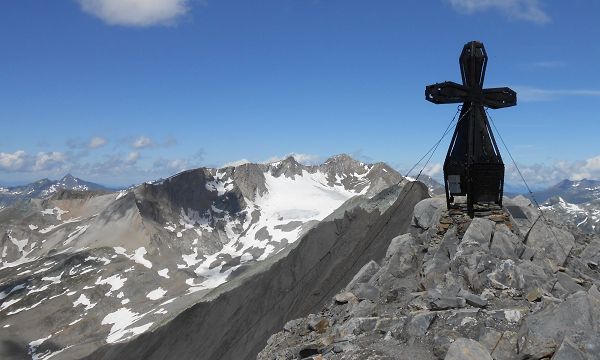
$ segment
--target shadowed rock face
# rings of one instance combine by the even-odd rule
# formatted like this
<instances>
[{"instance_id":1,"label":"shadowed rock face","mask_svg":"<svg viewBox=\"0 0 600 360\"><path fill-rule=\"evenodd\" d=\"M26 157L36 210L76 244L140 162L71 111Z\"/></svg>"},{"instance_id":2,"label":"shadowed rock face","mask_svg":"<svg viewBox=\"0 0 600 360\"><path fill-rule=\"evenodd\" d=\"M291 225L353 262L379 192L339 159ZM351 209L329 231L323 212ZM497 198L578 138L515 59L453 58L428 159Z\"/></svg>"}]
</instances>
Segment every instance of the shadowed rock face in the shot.
<instances>
[{"instance_id":1,"label":"shadowed rock face","mask_svg":"<svg viewBox=\"0 0 600 360\"><path fill-rule=\"evenodd\" d=\"M264 268L231 283L219 294L215 294L212 300L200 302L185 311L171 321L149 333L144 334L130 342L101 348L87 359L186 359L191 358L214 359L253 359L266 342L269 335L281 328L285 322L321 308L361 267L372 259L383 259L392 237L409 229L414 205L427 196L427 188L418 182L405 187L402 193L388 192L388 198L373 199L385 205L386 210L382 215L377 205L366 203L362 206L356 206L339 217L324 221L308 232L291 252L267 260ZM390 196L396 199L390 207Z\"/></svg>"}]
</instances>

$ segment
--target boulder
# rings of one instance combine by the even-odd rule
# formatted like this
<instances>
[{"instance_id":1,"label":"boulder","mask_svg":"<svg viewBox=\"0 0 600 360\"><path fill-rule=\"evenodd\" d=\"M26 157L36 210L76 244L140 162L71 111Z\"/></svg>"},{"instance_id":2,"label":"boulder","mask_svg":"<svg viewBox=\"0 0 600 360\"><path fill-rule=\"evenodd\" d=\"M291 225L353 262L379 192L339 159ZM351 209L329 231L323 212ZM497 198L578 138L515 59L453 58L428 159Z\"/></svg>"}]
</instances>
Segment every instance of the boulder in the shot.
<instances>
[{"instance_id":1,"label":"boulder","mask_svg":"<svg viewBox=\"0 0 600 360\"><path fill-rule=\"evenodd\" d=\"M539 264L544 264L548 263L552 268L556 269L563 266L569 254L575 243L574 237L571 233L553 226L548 225L542 221L538 221L533 227L527 237L526 241L528 246L534 248L536 251L533 257L533 261Z\"/></svg>"},{"instance_id":2,"label":"boulder","mask_svg":"<svg viewBox=\"0 0 600 360\"><path fill-rule=\"evenodd\" d=\"M446 202L445 198L441 197L435 197L433 198L425 199L416 204L414 208L413 219L413 225L421 228L427 230L431 227L437 224L442 210L446 208Z\"/></svg>"},{"instance_id":3,"label":"boulder","mask_svg":"<svg viewBox=\"0 0 600 360\"><path fill-rule=\"evenodd\" d=\"M356 297L360 300L366 300L377 301L380 294L380 290L376 287L370 284L366 283L359 283L355 288L354 293Z\"/></svg>"},{"instance_id":4,"label":"boulder","mask_svg":"<svg viewBox=\"0 0 600 360\"><path fill-rule=\"evenodd\" d=\"M590 266L590 264L592 268L595 267L597 268L600 263L600 239L594 238L585 248L582 252L581 255L582 260Z\"/></svg>"},{"instance_id":5,"label":"boulder","mask_svg":"<svg viewBox=\"0 0 600 360\"><path fill-rule=\"evenodd\" d=\"M354 303L358 302L358 300L356 296L351 292L344 292L337 294L334 296L334 300L336 304L345 304L351 302L349 303Z\"/></svg>"},{"instance_id":6,"label":"boulder","mask_svg":"<svg viewBox=\"0 0 600 360\"><path fill-rule=\"evenodd\" d=\"M492 360L490 353L478 342L474 340L465 338L458 338L451 344L447 353L444 359L447 360Z\"/></svg>"},{"instance_id":7,"label":"boulder","mask_svg":"<svg viewBox=\"0 0 600 360\"><path fill-rule=\"evenodd\" d=\"M435 319L436 315L434 312L424 311L426 312L421 312L414 315L413 316L408 323L406 330L409 335L414 336L424 336L429 328L433 320Z\"/></svg>"},{"instance_id":8,"label":"boulder","mask_svg":"<svg viewBox=\"0 0 600 360\"><path fill-rule=\"evenodd\" d=\"M520 277L517 271L517 266L513 260L508 259L500 262L496 267L496 269L487 275L490 282L491 286L497 289L503 290L511 288L518 289L522 288L524 282L524 278Z\"/></svg>"},{"instance_id":9,"label":"boulder","mask_svg":"<svg viewBox=\"0 0 600 360\"><path fill-rule=\"evenodd\" d=\"M439 247L431 257L425 260L422 269L423 278L422 283L425 288L433 288L439 283L444 281L445 275L448 271L450 267L450 256L454 256L459 241L456 235L456 229L452 226L446 233Z\"/></svg>"},{"instance_id":10,"label":"boulder","mask_svg":"<svg viewBox=\"0 0 600 360\"><path fill-rule=\"evenodd\" d=\"M513 259L518 258L525 248L518 236L513 233L505 224L497 224L490 247L490 254L502 259Z\"/></svg>"},{"instance_id":11,"label":"boulder","mask_svg":"<svg viewBox=\"0 0 600 360\"><path fill-rule=\"evenodd\" d=\"M420 248L417 242L412 235L408 234L401 237L400 241L394 244L394 252L389 261L387 269L390 274L395 277L400 278L404 277L408 274L417 271L418 267L418 255ZM390 253L390 249L388 249L388 254Z\"/></svg>"},{"instance_id":12,"label":"boulder","mask_svg":"<svg viewBox=\"0 0 600 360\"><path fill-rule=\"evenodd\" d=\"M474 218L473 220L467 229L460 244L463 248L467 245L476 244L485 249L489 248L495 224L494 222L488 219L482 218Z\"/></svg>"},{"instance_id":13,"label":"boulder","mask_svg":"<svg viewBox=\"0 0 600 360\"><path fill-rule=\"evenodd\" d=\"M348 284L346 287L346 291L352 291L355 286L359 283L365 283L369 281L373 275L374 275L379 271L380 267L375 261L371 260L360 269L359 271Z\"/></svg>"},{"instance_id":14,"label":"boulder","mask_svg":"<svg viewBox=\"0 0 600 360\"><path fill-rule=\"evenodd\" d=\"M466 306L466 301L464 298L455 296L443 295L436 291L428 291L426 297L426 301L429 309L436 310L443 310L455 308L462 308Z\"/></svg>"},{"instance_id":15,"label":"boulder","mask_svg":"<svg viewBox=\"0 0 600 360\"><path fill-rule=\"evenodd\" d=\"M517 333L513 331L504 331L501 337L497 343L494 347L491 353L494 360L514 360L517 356Z\"/></svg>"},{"instance_id":16,"label":"boulder","mask_svg":"<svg viewBox=\"0 0 600 360\"><path fill-rule=\"evenodd\" d=\"M587 293L582 291L569 296L565 301L559 304L549 304L542 310L525 318L519 331L518 351L522 356L537 359L551 356L558 348L566 335L575 334L596 334L596 339L600 331L600 294L594 285Z\"/></svg>"},{"instance_id":17,"label":"boulder","mask_svg":"<svg viewBox=\"0 0 600 360\"><path fill-rule=\"evenodd\" d=\"M467 304L471 305L472 306L482 308L486 306L487 306L487 299L486 299L482 297L471 293L463 289L461 289L457 295L458 296L465 299Z\"/></svg>"},{"instance_id":18,"label":"boulder","mask_svg":"<svg viewBox=\"0 0 600 360\"><path fill-rule=\"evenodd\" d=\"M586 354L579 350L577 346L567 337L563 341L559 348L554 354L550 360L586 360L591 359L591 356L587 358Z\"/></svg>"}]
</instances>

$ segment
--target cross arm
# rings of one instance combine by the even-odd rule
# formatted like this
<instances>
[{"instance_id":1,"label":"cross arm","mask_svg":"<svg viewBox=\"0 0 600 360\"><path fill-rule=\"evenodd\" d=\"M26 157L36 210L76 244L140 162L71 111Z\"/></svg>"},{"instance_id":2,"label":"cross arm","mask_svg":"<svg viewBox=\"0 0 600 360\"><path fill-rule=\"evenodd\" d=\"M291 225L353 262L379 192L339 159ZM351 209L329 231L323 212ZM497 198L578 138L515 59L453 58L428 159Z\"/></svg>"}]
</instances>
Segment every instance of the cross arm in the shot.
<instances>
[{"instance_id":1,"label":"cross arm","mask_svg":"<svg viewBox=\"0 0 600 360\"><path fill-rule=\"evenodd\" d=\"M517 96L516 92L511 89L507 87L502 87L500 88L489 88L483 90L483 104L491 109L495 109L507 107L515 106L517 102Z\"/></svg>"},{"instance_id":2,"label":"cross arm","mask_svg":"<svg viewBox=\"0 0 600 360\"><path fill-rule=\"evenodd\" d=\"M466 101L469 95L468 91L466 87L460 84L454 82L446 81L447 82L437 83L432 85L426 86L425 93L426 100L436 104L458 103Z\"/></svg>"}]
</instances>

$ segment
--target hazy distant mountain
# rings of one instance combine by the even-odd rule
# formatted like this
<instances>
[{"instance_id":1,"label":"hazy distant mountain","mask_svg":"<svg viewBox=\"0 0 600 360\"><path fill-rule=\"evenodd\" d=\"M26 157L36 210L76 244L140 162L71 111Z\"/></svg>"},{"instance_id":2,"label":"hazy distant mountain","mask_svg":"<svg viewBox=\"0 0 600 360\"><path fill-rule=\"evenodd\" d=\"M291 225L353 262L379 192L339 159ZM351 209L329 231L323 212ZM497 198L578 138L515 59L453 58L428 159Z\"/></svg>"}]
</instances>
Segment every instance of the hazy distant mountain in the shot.
<instances>
[{"instance_id":1,"label":"hazy distant mountain","mask_svg":"<svg viewBox=\"0 0 600 360\"><path fill-rule=\"evenodd\" d=\"M600 199L600 181L584 179L578 181L564 180L557 184L544 190L535 191L535 196L538 202L543 203L554 197L560 197L567 202L577 204L584 203Z\"/></svg>"},{"instance_id":2,"label":"hazy distant mountain","mask_svg":"<svg viewBox=\"0 0 600 360\"><path fill-rule=\"evenodd\" d=\"M534 193L536 198L542 205L542 209L550 212L561 221L569 223L588 233L595 233L600 234L600 181L583 179L579 181L564 180L556 185L545 190Z\"/></svg>"},{"instance_id":3,"label":"hazy distant mountain","mask_svg":"<svg viewBox=\"0 0 600 360\"><path fill-rule=\"evenodd\" d=\"M75 177L70 174L66 174L62 179L53 181L46 178L26 185L6 187L0 187L0 208L8 206L18 201L36 198L43 198L63 189L81 191L114 191L114 189L110 189L101 185L85 181Z\"/></svg>"}]
</instances>

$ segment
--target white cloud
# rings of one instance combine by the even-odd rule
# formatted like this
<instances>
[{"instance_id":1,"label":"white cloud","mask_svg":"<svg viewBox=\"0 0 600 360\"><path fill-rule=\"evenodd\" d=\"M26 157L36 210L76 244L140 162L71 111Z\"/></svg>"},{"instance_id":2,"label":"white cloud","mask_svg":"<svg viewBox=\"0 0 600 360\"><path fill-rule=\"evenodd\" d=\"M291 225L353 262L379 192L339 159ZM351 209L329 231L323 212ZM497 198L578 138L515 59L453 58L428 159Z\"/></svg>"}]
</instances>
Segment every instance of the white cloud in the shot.
<instances>
[{"instance_id":1,"label":"white cloud","mask_svg":"<svg viewBox=\"0 0 600 360\"><path fill-rule=\"evenodd\" d=\"M0 152L0 170L8 172L21 172L44 171L58 171L63 169L66 164L66 154L59 152L40 152L34 156L29 154L22 150L18 150L13 153Z\"/></svg>"},{"instance_id":2,"label":"white cloud","mask_svg":"<svg viewBox=\"0 0 600 360\"><path fill-rule=\"evenodd\" d=\"M549 23L551 20L550 16L542 9L541 0L445 0L448 2L457 10L469 14L492 10L500 11L510 18L520 20L528 21L540 24Z\"/></svg>"},{"instance_id":3,"label":"white cloud","mask_svg":"<svg viewBox=\"0 0 600 360\"><path fill-rule=\"evenodd\" d=\"M558 161L552 164L519 165L522 174L529 185L536 188L541 188L553 185L565 179L575 180L588 179L600 180L600 155L594 157L581 161ZM518 172L512 164L507 164L506 169L506 182L522 186L523 184Z\"/></svg>"},{"instance_id":4,"label":"white cloud","mask_svg":"<svg viewBox=\"0 0 600 360\"><path fill-rule=\"evenodd\" d=\"M113 25L134 26L141 27L157 25L169 25L174 24L177 19L189 11L189 0L78 0L83 11L99 18L109 25Z\"/></svg>"},{"instance_id":5,"label":"white cloud","mask_svg":"<svg viewBox=\"0 0 600 360\"><path fill-rule=\"evenodd\" d=\"M0 152L0 167L2 170L13 171L20 171L24 167L27 160L27 156L25 151L21 150L18 150L13 153L8 153Z\"/></svg>"},{"instance_id":6,"label":"white cloud","mask_svg":"<svg viewBox=\"0 0 600 360\"><path fill-rule=\"evenodd\" d=\"M182 171L187 170L195 166L189 160L183 159L169 159L159 158L154 161L152 169L154 173L159 173L163 176L169 176Z\"/></svg>"},{"instance_id":7,"label":"white cloud","mask_svg":"<svg viewBox=\"0 0 600 360\"><path fill-rule=\"evenodd\" d=\"M137 162L137 161L140 157L140 153L136 151L132 152L130 152L125 159L125 162L128 164L133 164Z\"/></svg>"},{"instance_id":8,"label":"white cloud","mask_svg":"<svg viewBox=\"0 0 600 360\"><path fill-rule=\"evenodd\" d=\"M87 147L91 149L95 149L104 146L107 142L108 141L104 138L97 136L95 136L91 138L87 146Z\"/></svg>"},{"instance_id":9,"label":"white cloud","mask_svg":"<svg viewBox=\"0 0 600 360\"><path fill-rule=\"evenodd\" d=\"M299 163L306 165L313 165L319 163L321 158L317 155L300 153L290 153L284 156L273 156L261 162L264 163L270 163L280 161L291 156Z\"/></svg>"},{"instance_id":10,"label":"white cloud","mask_svg":"<svg viewBox=\"0 0 600 360\"><path fill-rule=\"evenodd\" d=\"M444 166L440 163L435 163L426 166L423 171L423 173L433 178L437 177L438 175L442 173L443 167Z\"/></svg>"},{"instance_id":11,"label":"white cloud","mask_svg":"<svg viewBox=\"0 0 600 360\"><path fill-rule=\"evenodd\" d=\"M153 145L153 143L150 138L144 136L140 136L132 143L132 147L136 148L137 149L145 148Z\"/></svg>"},{"instance_id":12,"label":"white cloud","mask_svg":"<svg viewBox=\"0 0 600 360\"><path fill-rule=\"evenodd\" d=\"M221 167L223 168L228 167L235 167L246 164L251 163L250 161L244 158L244 159L237 160L223 164Z\"/></svg>"},{"instance_id":13,"label":"white cloud","mask_svg":"<svg viewBox=\"0 0 600 360\"><path fill-rule=\"evenodd\" d=\"M321 157L317 155L308 154L300 153L290 153L283 156L272 156L263 161L259 161L258 163L267 164L275 162L281 161L291 156L299 163L306 165L314 165L320 163ZM245 158L244 158L242 159L233 161L225 163L220 167L234 167L253 162Z\"/></svg>"},{"instance_id":14,"label":"white cloud","mask_svg":"<svg viewBox=\"0 0 600 360\"><path fill-rule=\"evenodd\" d=\"M59 152L41 152L36 155L35 162L31 170L36 171L57 170L66 162L66 157L63 153Z\"/></svg>"},{"instance_id":15,"label":"white cloud","mask_svg":"<svg viewBox=\"0 0 600 360\"><path fill-rule=\"evenodd\" d=\"M586 89L547 89L525 86L515 86L514 88L517 93L518 101L528 102L551 101L563 97L600 97L600 90Z\"/></svg>"}]
</instances>

